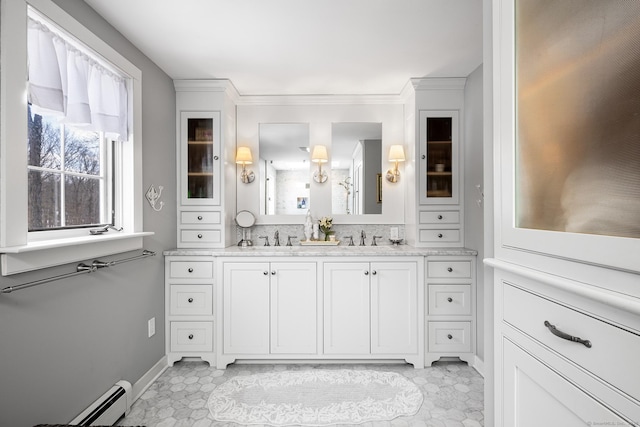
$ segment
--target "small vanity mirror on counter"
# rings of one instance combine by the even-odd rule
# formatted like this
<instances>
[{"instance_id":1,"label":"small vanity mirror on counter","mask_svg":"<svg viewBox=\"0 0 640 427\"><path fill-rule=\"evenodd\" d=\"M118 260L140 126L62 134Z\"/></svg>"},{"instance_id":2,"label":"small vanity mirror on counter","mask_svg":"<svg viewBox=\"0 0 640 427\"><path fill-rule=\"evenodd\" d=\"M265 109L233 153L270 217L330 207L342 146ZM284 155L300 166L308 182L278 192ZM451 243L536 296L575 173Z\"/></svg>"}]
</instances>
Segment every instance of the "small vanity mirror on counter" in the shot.
<instances>
[{"instance_id":1,"label":"small vanity mirror on counter","mask_svg":"<svg viewBox=\"0 0 640 427\"><path fill-rule=\"evenodd\" d=\"M309 207L310 200L309 137L309 125L305 123L260 123L259 128L259 145L260 215L305 215Z\"/></svg>"},{"instance_id":2,"label":"small vanity mirror on counter","mask_svg":"<svg viewBox=\"0 0 640 427\"><path fill-rule=\"evenodd\" d=\"M332 123L332 156L331 160L332 194L332 214L341 215L382 214L382 123L352 122L354 123Z\"/></svg>"},{"instance_id":3,"label":"small vanity mirror on counter","mask_svg":"<svg viewBox=\"0 0 640 427\"><path fill-rule=\"evenodd\" d=\"M250 212L245 210L237 213L236 218L236 223L242 230L242 238L238 244L238 246L244 247L253 246L253 243L249 237L247 230L255 224L255 216Z\"/></svg>"}]
</instances>

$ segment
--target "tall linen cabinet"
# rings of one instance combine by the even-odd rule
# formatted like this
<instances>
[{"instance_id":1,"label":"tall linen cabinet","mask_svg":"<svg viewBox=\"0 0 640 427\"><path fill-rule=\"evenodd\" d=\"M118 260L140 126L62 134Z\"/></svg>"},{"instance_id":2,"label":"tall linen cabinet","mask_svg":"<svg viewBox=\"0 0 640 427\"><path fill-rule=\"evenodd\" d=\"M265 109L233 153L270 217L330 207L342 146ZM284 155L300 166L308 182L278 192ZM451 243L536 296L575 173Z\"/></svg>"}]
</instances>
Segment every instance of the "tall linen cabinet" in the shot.
<instances>
[{"instance_id":1,"label":"tall linen cabinet","mask_svg":"<svg viewBox=\"0 0 640 427\"><path fill-rule=\"evenodd\" d=\"M191 249L223 248L235 242L234 220L236 189L235 140L235 105L238 95L231 83L226 80L175 80L174 84L176 92L176 120L177 200L177 247ZM215 361L214 343L215 339L213 292L214 286L213 260L206 256L166 257L165 264L166 346L167 359L170 365L184 357L200 357L213 365Z\"/></svg>"}]
</instances>

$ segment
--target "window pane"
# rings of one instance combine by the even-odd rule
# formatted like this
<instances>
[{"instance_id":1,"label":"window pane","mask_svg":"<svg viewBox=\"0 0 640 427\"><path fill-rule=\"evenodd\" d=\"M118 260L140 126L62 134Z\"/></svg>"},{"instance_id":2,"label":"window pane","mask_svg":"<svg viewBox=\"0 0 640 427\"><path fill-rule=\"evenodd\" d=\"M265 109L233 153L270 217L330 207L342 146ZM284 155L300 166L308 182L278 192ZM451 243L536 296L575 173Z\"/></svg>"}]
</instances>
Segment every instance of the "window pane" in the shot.
<instances>
[{"instance_id":1,"label":"window pane","mask_svg":"<svg viewBox=\"0 0 640 427\"><path fill-rule=\"evenodd\" d=\"M53 228L61 226L61 214L60 174L54 173L30 170L28 175L29 197L28 212L29 230L39 230Z\"/></svg>"},{"instance_id":2,"label":"window pane","mask_svg":"<svg viewBox=\"0 0 640 427\"><path fill-rule=\"evenodd\" d=\"M61 151L60 126L58 122L55 118L33 114L29 108L28 127L28 165L33 166L45 167L52 169L60 169L61 165Z\"/></svg>"},{"instance_id":3,"label":"window pane","mask_svg":"<svg viewBox=\"0 0 640 427\"><path fill-rule=\"evenodd\" d=\"M66 226L72 226L98 224L102 222L100 219L100 183L99 179L85 177L67 176L65 180L65 216Z\"/></svg>"},{"instance_id":4,"label":"window pane","mask_svg":"<svg viewBox=\"0 0 640 427\"><path fill-rule=\"evenodd\" d=\"M98 175L100 174L100 134L97 132L84 131L65 125L65 159L65 170L68 171Z\"/></svg>"}]
</instances>

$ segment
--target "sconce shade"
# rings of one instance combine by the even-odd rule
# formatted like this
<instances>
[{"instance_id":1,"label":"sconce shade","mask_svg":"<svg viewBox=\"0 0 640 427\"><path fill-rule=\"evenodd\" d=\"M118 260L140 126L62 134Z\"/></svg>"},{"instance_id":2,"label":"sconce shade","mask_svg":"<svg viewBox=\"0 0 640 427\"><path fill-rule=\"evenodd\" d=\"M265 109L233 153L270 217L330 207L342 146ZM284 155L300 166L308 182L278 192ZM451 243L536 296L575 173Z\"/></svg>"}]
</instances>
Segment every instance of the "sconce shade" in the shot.
<instances>
[{"instance_id":1,"label":"sconce shade","mask_svg":"<svg viewBox=\"0 0 640 427\"><path fill-rule=\"evenodd\" d=\"M313 150L311 158L312 162L317 163L327 163L328 161L328 156L326 147L322 145L316 145Z\"/></svg>"},{"instance_id":2,"label":"sconce shade","mask_svg":"<svg viewBox=\"0 0 640 427\"><path fill-rule=\"evenodd\" d=\"M236 159L236 164L241 164L245 165L248 164L252 164L252 156L250 148L241 146L237 148Z\"/></svg>"},{"instance_id":3,"label":"sconce shade","mask_svg":"<svg viewBox=\"0 0 640 427\"><path fill-rule=\"evenodd\" d=\"M402 145L393 145L390 147L389 154L389 161L405 161L405 156L404 152L403 147Z\"/></svg>"}]
</instances>

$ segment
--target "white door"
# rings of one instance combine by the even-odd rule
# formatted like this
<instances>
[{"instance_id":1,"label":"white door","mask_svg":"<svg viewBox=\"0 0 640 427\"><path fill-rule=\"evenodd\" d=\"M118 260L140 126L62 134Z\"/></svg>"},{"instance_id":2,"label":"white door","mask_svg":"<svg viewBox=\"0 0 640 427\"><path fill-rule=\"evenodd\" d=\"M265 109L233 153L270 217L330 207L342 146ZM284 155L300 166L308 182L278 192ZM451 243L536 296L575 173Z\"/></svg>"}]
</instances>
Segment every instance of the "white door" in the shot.
<instances>
[{"instance_id":1,"label":"white door","mask_svg":"<svg viewBox=\"0 0 640 427\"><path fill-rule=\"evenodd\" d=\"M418 352L418 297L417 266L415 262L376 262L371 264L370 270L371 284L371 354L409 354Z\"/></svg>"},{"instance_id":2,"label":"white door","mask_svg":"<svg viewBox=\"0 0 640 427\"><path fill-rule=\"evenodd\" d=\"M324 263L324 354L343 354L347 355L360 354L370 354L370 326L369 263Z\"/></svg>"},{"instance_id":3,"label":"white door","mask_svg":"<svg viewBox=\"0 0 640 427\"><path fill-rule=\"evenodd\" d=\"M223 272L224 326L224 353L231 354L269 354L269 263L255 263L224 263Z\"/></svg>"},{"instance_id":4,"label":"white door","mask_svg":"<svg viewBox=\"0 0 640 427\"><path fill-rule=\"evenodd\" d=\"M503 390L502 427L538 427L543 426L574 427L616 425L631 425L611 411L506 338L503 338ZM499 422L501 414L496 414Z\"/></svg>"},{"instance_id":5,"label":"white door","mask_svg":"<svg viewBox=\"0 0 640 427\"><path fill-rule=\"evenodd\" d=\"M316 354L317 344L317 294L316 263L310 262L282 262L280 263L271 263L270 275L271 279L270 291L271 299L271 353L282 354Z\"/></svg>"}]
</instances>

